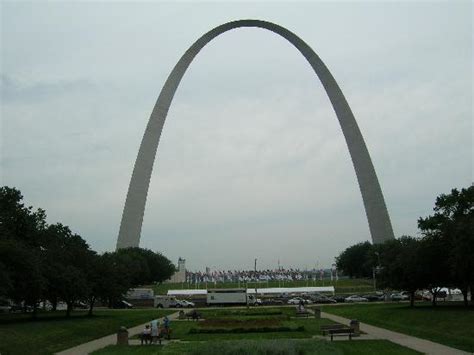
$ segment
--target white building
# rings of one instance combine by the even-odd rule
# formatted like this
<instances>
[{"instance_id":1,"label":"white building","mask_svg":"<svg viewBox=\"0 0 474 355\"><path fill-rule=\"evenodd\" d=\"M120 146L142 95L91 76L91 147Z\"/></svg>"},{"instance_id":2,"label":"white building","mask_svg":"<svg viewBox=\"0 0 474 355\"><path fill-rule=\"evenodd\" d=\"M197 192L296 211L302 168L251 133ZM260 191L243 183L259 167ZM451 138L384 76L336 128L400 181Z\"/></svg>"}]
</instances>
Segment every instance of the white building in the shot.
<instances>
[{"instance_id":1,"label":"white building","mask_svg":"<svg viewBox=\"0 0 474 355\"><path fill-rule=\"evenodd\" d=\"M185 259L179 257L178 262L178 269L172 276L168 281L168 282L173 283L182 283L186 281L186 280Z\"/></svg>"}]
</instances>

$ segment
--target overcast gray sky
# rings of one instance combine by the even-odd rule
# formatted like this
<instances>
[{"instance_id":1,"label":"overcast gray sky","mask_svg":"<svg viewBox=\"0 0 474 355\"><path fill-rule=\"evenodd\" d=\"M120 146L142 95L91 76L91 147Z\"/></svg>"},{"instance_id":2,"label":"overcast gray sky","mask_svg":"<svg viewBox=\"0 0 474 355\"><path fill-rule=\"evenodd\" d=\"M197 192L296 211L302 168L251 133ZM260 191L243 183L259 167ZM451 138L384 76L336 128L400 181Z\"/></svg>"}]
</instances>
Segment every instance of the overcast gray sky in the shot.
<instances>
[{"instance_id":1,"label":"overcast gray sky","mask_svg":"<svg viewBox=\"0 0 474 355\"><path fill-rule=\"evenodd\" d=\"M28 204L46 209L49 223L62 222L86 239L93 249L107 252L115 247L123 206L136 154L150 114L166 77L185 50L206 31L229 20L252 18L276 22L297 34L319 54L338 82L355 115L377 171L396 236L417 234L417 218L431 213L436 196L455 187L468 187L473 180L472 5L470 1L422 2L262 2L216 3L9 2L1 1L1 184L20 188ZM206 46L189 68L175 97L162 134L150 186L140 246L160 251L175 262L179 255L187 259L187 268L253 268L253 258L258 258L260 267L275 268L279 259L283 267L330 266L338 253L351 244L371 239L353 167L339 124L320 82L302 56L283 39L266 30L246 28L225 33Z\"/></svg>"}]
</instances>

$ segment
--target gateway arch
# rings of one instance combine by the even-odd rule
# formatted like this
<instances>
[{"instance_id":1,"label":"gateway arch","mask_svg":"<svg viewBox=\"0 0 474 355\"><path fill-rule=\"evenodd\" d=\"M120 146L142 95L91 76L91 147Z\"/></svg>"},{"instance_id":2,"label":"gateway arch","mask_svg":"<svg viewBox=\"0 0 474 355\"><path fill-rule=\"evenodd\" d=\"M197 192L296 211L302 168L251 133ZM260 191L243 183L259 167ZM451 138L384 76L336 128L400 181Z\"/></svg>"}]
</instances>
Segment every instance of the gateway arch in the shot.
<instances>
[{"instance_id":1,"label":"gateway arch","mask_svg":"<svg viewBox=\"0 0 474 355\"><path fill-rule=\"evenodd\" d=\"M164 84L153 110L145 131L134 167L123 212L117 243L117 248L137 247L139 243L146 201L153 166L158 145L166 117L175 93L182 78L190 64L203 47L214 38L227 31L243 27L256 27L271 31L281 36L290 42L307 60L319 78L331 102L339 122L347 144L356 174L363 200L373 243L380 243L394 238L392 227L383 196L368 150L353 114L341 90L329 70L316 53L301 39L293 33L285 28L270 22L249 19L229 22L214 28L198 39L184 54L177 63Z\"/></svg>"}]
</instances>

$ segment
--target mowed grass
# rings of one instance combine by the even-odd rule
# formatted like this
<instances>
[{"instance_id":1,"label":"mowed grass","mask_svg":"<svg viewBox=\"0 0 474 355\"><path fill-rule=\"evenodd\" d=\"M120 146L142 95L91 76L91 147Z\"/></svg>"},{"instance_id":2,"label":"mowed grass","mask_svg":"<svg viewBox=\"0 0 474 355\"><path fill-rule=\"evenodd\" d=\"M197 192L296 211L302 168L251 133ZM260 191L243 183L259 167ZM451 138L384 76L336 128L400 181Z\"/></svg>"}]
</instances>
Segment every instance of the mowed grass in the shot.
<instances>
[{"instance_id":1,"label":"mowed grass","mask_svg":"<svg viewBox=\"0 0 474 355\"><path fill-rule=\"evenodd\" d=\"M431 304L423 304L417 303L414 308L410 308L408 304L372 304L329 306L323 307L323 311L345 317L351 319L357 319L362 322L414 336L426 339L466 351L474 353L474 307L466 308L458 304L457 305L443 304L442 302L436 307L432 307Z\"/></svg>"},{"instance_id":2,"label":"mowed grass","mask_svg":"<svg viewBox=\"0 0 474 355\"><path fill-rule=\"evenodd\" d=\"M129 327L141 324L174 311L147 309L136 310L96 310L93 317L88 317L85 312L78 311L73 313L70 319L66 319L63 312L51 312L39 314L38 320L31 320L31 315L15 314L0 315L0 351L1 355L10 354L49 354L75 346L94 339L114 333L122 326Z\"/></svg>"},{"instance_id":3,"label":"mowed grass","mask_svg":"<svg viewBox=\"0 0 474 355\"><path fill-rule=\"evenodd\" d=\"M94 354L217 354L278 354L282 355L325 354L419 354L414 351L383 340L373 341L351 341L331 342L311 338L320 334L320 325L332 322L326 319L306 318L295 318L295 307L272 307L270 308L253 308L249 309L241 308L204 309L199 310L205 320L196 322L190 321L173 321L171 325L173 339L182 341L171 343L165 346L128 346L124 347L112 346L102 349ZM264 322L270 329L263 333L247 332L243 323L256 324ZM234 332L230 333L212 333L198 334L191 332L193 329L212 328L218 329L235 327ZM282 331L280 326L288 328L301 328L301 331ZM272 324L277 325L277 329L272 329Z\"/></svg>"},{"instance_id":4,"label":"mowed grass","mask_svg":"<svg viewBox=\"0 0 474 355\"><path fill-rule=\"evenodd\" d=\"M274 307L266 308L252 308L248 309L242 308L198 309L205 321L180 321L176 320L171 322L172 338L187 341L197 342L202 341L235 340L244 339L256 340L261 339L309 338L320 333L320 325L335 323L327 319L303 318L295 319L295 307ZM212 329L234 329L236 332L214 333L200 333L195 331L201 329L209 330ZM300 327L304 328L301 330L295 330ZM286 327L288 331L281 330ZM265 326L267 330L262 330Z\"/></svg>"},{"instance_id":5,"label":"mowed grass","mask_svg":"<svg viewBox=\"0 0 474 355\"><path fill-rule=\"evenodd\" d=\"M417 352L390 342L382 340L366 340L329 342L322 340L307 339L303 340L284 339L260 340L248 340L243 338L238 341L212 341L196 343L172 343L166 346L130 346L126 347L114 346L110 346L92 353L98 355L106 355L110 354L123 355L129 354L138 355L153 354L174 355L183 354L202 355L217 354L221 355L240 354L247 354L264 355L271 354L284 355L329 354L340 355L344 354L351 355L377 355L381 354L388 355L405 355L420 354Z\"/></svg>"},{"instance_id":6,"label":"mowed grass","mask_svg":"<svg viewBox=\"0 0 474 355\"><path fill-rule=\"evenodd\" d=\"M373 281L369 279L341 279L337 281L324 280L292 281L288 281L250 282L246 283L242 282L240 284L236 282L216 283L211 282L195 284L181 283L164 283L164 284L148 286L154 289L155 294L166 294L169 289L191 289L222 288L247 288L283 287L309 287L334 286L336 293L342 294L357 293L366 293L373 292Z\"/></svg>"},{"instance_id":7,"label":"mowed grass","mask_svg":"<svg viewBox=\"0 0 474 355\"><path fill-rule=\"evenodd\" d=\"M192 333L192 330L201 327L198 322L176 321L172 323L172 338L187 341L205 341L228 340L251 339L273 339L296 338L310 338L314 335L320 335L320 324L330 324L331 322L327 320L310 319L293 319L280 321L276 328L285 327L283 328L294 329L291 331L272 330L273 327L269 327L268 331L262 332L237 332L225 333ZM236 322L234 326L237 329L246 327ZM300 331L294 331L301 326L305 327ZM210 329L206 325L205 329ZM216 329L222 328L220 325Z\"/></svg>"}]
</instances>

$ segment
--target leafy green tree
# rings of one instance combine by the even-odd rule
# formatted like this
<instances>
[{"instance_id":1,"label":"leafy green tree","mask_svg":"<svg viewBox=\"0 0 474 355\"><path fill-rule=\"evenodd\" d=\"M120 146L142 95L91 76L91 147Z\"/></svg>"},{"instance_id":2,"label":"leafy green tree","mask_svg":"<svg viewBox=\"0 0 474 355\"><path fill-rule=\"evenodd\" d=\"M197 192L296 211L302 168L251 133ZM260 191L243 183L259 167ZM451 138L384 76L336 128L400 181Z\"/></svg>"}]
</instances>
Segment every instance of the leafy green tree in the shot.
<instances>
[{"instance_id":1,"label":"leafy green tree","mask_svg":"<svg viewBox=\"0 0 474 355\"><path fill-rule=\"evenodd\" d=\"M48 297L53 305L53 310L59 298L67 304L66 316L69 317L75 303L78 301L87 299L90 293L90 287L88 276L95 254L89 247L87 243L78 235L73 233L67 226L58 223L53 225L48 226L44 233L44 239L43 256L45 267L43 271L48 282L47 293Z\"/></svg>"},{"instance_id":2,"label":"leafy green tree","mask_svg":"<svg viewBox=\"0 0 474 355\"><path fill-rule=\"evenodd\" d=\"M16 303L23 303L25 311L27 305L33 306L33 317L36 317L37 304L42 297L45 286L45 281L41 273L41 261L38 254L35 250L24 246L24 243L12 239L0 241L0 259L6 264L6 273L10 281L10 287L4 293Z\"/></svg>"},{"instance_id":3,"label":"leafy green tree","mask_svg":"<svg viewBox=\"0 0 474 355\"><path fill-rule=\"evenodd\" d=\"M82 238L60 223L47 226L45 210L35 210L24 205L22 196L19 190L5 186L0 188L0 297L9 298L17 302L23 302L24 306L30 305L34 308L33 316L36 316L37 306L40 300L49 300L55 310L59 300L66 302L67 306L66 316L69 316L75 304L79 301L86 301L89 305L89 314L92 314L95 301L99 299L108 301L110 305L116 300L120 299L129 288L139 285L165 281L176 271L174 265L163 255L146 249L136 248L123 249L116 252L97 255Z\"/></svg>"},{"instance_id":4,"label":"leafy green tree","mask_svg":"<svg viewBox=\"0 0 474 355\"><path fill-rule=\"evenodd\" d=\"M342 271L351 278L371 277L372 273L372 268L376 266L374 251L372 244L367 241L356 244L345 249L336 259L337 268Z\"/></svg>"},{"instance_id":5,"label":"leafy green tree","mask_svg":"<svg viewBox=\"0 0 474 355\"><path fill-rule=\"evenodd\" d=\"M419 262L420 240L408 236L404 236L399 239L389 240L377 246L378 251L380 255L381 266L380 279L380 284L385 287L393 289L405 290L410 292L410 305L414 307L415 292L425 287L425 282L423 269L427 267Z\"/></svg>"},{"instance_id":6,"label":"leafy green tree","mask_svg":"<svg viewBox=\"0 0 474 355\"><path fill-rule=\"evenodd\" d=\"M41 256L41 236L46 224L45 220L46 216L44 211L40 209L33 211L31 207L25 207L22 201L23 197L19 190L5 186L0 188L0 258L2 262L1 275L7 282L0 284L0 294L5 295L18 303L23 302L26 310L26 305L32 305L34 318L36 314L36 307L44 292L45 281L41 272L42 267Z\"/></svg>"},{"instance_id":7,"label":"leafy green tree","mask_svg":"<svg viewBox=\"0 0 474 355\"><path fill-rule=\"evenodd\" d=\"M464 188L460 191L456 189L452 189L450 194L443 194L437 197L434 209L434 215L424 218L418 219L418 225L425 237L428 250L424 256L431 259L438 269L436 272L440 272L438 278L455 286L460 288L464 296L464 302L467 307L468 301L467 297L469 290L474 294L474 185L468 188ZM441 271L442 264L446 270ZM447 271L449 275L445 275Z\"/></svg>"},{"instance_id":8,"label":"leafy green tree","mask_svg":"<svg viewBox=\"0 0 474 355\"><path fill-rule=\"evenodd\" d=\"M100 264L104 270L103 272L107 274L107 277L102 280L102 284L99 286L101 291L98 291L97 296L101 299L103 303L108 303L109 307L112 307L113 303L122 298L123 296L132 285L131 277L132 273L128 264L121 262L121 261L116 252L108 252L110 253L105 253L100 256L101 259Z\"/></svg>"},{"instance_id":9,"label":"leafy green tree","mask_svg":"<svg viewBox=\"0 0 474 355\"><path fill-rule=\"evenodd\" d=\"M170 278L175 271L175 268L171 261L160 253L156 253L150 250L136 247L130 248L119 249L116 253L117 262L125 266L128 271L128 276L132 287L156 282L160 283Z\"/></svg>"},{"instance_id":10,"label":"leafy green tree","mask_svg":"<svg viewBox=\"0 0 474 355\"><path fill-rule=\"evenodd\" d=\"M88 291L87 300L89 307L88 315L91 316L93 312L93 308L96 301L100 300L104 303L108 303L112 305L114 301L120 299L125 292L130 288L130 281L127 276L123 276L127 274L123 266L117 266L112 253L105 253L101 255L94 255L90 260L87 271L87 281L89 286Z\"/></svg>"},{"instance_id":11,"label":"leafy green tree","mask_svg":"<svg viewBox=\"0 0 474 355\"><path fill-rule=\"evenodd\" d=\"M41 244L41 236L40 232L46 227L46 215L44 210L40 209L33 211L32 207L27 207L22 203L23 197L20 191L14 188L4 186L0 188L0 237L2 240L13 239L20 241L32 248L38 248Z\"/></svg>"},{"instance_id":12,"label":"leafy green tree","mask_svg":"<svg viewBox=\"0 0 474 355\"><path fill-rule=\"evenodd\" d=\"M10 272L9 272L5 263L0 261L0 299L3 298L7 297L7 295L11 292L12 288L12 284L10 276ZM2 249L1 244L3 242L0 242L0 259L4 260L5 259L1 258L1 253Z\"/></svg>"}]
</instances>

